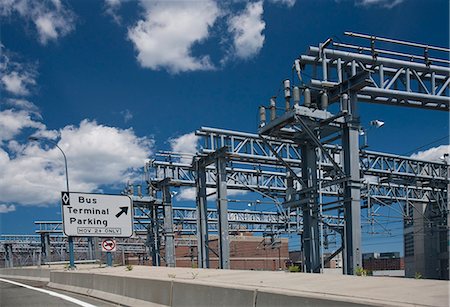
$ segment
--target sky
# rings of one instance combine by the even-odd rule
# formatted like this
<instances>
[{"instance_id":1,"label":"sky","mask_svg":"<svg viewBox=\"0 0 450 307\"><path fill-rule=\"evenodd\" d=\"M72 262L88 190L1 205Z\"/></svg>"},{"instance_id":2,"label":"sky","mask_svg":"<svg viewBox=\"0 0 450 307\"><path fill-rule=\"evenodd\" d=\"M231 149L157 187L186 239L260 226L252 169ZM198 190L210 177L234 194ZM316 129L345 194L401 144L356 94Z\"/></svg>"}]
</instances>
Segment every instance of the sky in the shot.
<instances>
[{"instance_id":1,"label":"sky","mask_svg":"<svg viewBox=\"0 0 450 307\"><path fill-rule=\"evenodd\" d=\"M60 191L65 189L64 162L61 153L53 144L58 144L67 156L71 191L120 193L127 182L139 182L142 178L142 166L159 150L195 152L197 139L192 132L203 126L250 132L257 132L258 105L267 105L270 97L277 94L282 80L290 77L293 60L310 45L317 45L332 36L336 41L345 40L344 31L351 31L445 47L449 47L449 5L447 0L292 0L226 1L204 0L197 1L51 0L0 0L1 35L0 114L0 229L2 234L29 234L35 231L34 220L60 220ZM369 132L369 149L435 160L448 150L449 113L361 103L361 121L365 127L373 119L385 120L385 127ZM178 201L192 199L192 191L180 191ZM29 135L41 138L39 142L28 142Z\"/></svg>"}]
</instances>

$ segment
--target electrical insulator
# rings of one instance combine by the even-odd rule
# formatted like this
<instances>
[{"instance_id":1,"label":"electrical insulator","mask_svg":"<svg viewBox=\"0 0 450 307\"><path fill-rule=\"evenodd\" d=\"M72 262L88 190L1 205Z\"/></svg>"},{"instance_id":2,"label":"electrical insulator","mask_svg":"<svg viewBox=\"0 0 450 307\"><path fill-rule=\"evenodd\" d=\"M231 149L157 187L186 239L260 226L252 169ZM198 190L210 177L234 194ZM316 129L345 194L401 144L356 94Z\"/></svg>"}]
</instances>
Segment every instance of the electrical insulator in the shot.
<instances>
[{"instance_id":1,"label":"electrical insulator","mask_svg":"<svg viewBox=\"0 0 450 307\"><path fill-rule=\"evenodd\" d=\"M298 86L295 86L293 89L293 95L294 105L298 106L300 99L300 90Z\"/></svg>"},{"instance_id":2,"label":"electrical insulator","mask_svg":"<svg viewBox=\"0 0 450 307\"><path fill-rule=\"evenodd\" d=\"M134 195L134 186L130 184L129 183L128 194L130 195Z\"/></svg>"},{"instance_id":3,"label":"electrical insulator","mask_svg":"<svg viewBox=\"0 0 450 307\"><path fill-rule=\"evenodd\" d=\"M284 85L285 97L286 99L290 99L291 97L290 82L291 81L287 79L284 81Z\"/></svg>"},{"instance_id":4,"label":"electrical insulator","mask_svg":"<svg viewBox=\"0 0 450 307\"><path fill-rule=\"evenodd\" d=\"M326 110L328 106L328 96L326 92L323 92L322 96L321 94L321 108L322 110Z\"/></svg>"},{"instance_id":5,"label":"electrical insulator","mask_svg":"<svg viewBox=\"0 0 450 307\"><path fill-rule=\"evenodd\" d=\"M295 62L295 67L299 80L302 81L301 70L300 64L300 60L298 59L296 59Z\"/></svg>"},{"instance_id":6,"label":"electrical insulator","mask_svg":"<svg viewBox=\"0 0 450 307\"><path fill-rule=\"evenodd\" d=\"M259 110L260 116L260 127L263 127L265 125L266 121L266 117L265 108L264 106L260 106Z\"/></svg>"},{"instance_id":7,"label":"electrical insulator","mask_svg":"<svg viewBox=\"0 0 450 307\"><path fill-rule=\"evenodd\" d=\"M309 89L307 88L306 87L303 94L304 96L304 106L306 107L310 107L311 105L311 93Z\"/></svg>"},{"instance_id":8,"label":"electrical insulator","mask_svg":"<svg viewBox=\"0 0 450 307\"><path fill-rule=\"evenodd\" d=\"M142 192L141 185L138 185L137 188L137 193L139 197L142 197Z\"/></svg>"},{"instance_id":9,"label":"electrical insulator","mask_svg":"<svg viewBox=\"0 0 450 307\"><path fill-rule=\"evenodd\" d=\"M272 97L270 100L270 118L272 122L276 117L276 102L275 97Z\"/></svg>"},{"instance_id":10,"label":"electrical insulator","mask_svg":"<svg viewBox=\"0 0 450 307\"><path fill-rule=\"evenodd\" d=\"M344 112L348 112L349 108L348 109L349 97L347 93L345 93L342 95L342 99L341 110Z\"/></svg>"},{"instance_id":11,"label":"electrical insulator","mask_svg":"<svg viewBox=\"0 0 450 307\"><path fill-rule=\"evenodd\" d=\"M285 103L285 109L287 113L290 109L290 100L291 96L290 83L290 79L289 81L288 79L284 81L284 85Z\"/></svg>"}]
</instances>

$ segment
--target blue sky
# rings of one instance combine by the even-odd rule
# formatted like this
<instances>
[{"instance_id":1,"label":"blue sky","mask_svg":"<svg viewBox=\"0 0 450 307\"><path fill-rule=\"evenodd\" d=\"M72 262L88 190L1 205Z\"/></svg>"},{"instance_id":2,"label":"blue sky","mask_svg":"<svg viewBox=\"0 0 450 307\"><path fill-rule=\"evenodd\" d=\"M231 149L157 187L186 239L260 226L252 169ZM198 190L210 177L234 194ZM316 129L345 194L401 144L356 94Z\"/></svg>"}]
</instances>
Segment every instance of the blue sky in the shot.
<instances>
[{"instance_id":1,"label":"blue sky","mask_svg":"<svg viewBox=\"0 0 450 307\"><path fill-rule=\"evenodd\" d=\"M49 142L29 143L26 137L32 134L58 142L67 154L72 190L119 193L127 181L140 179L139 169L155 151L163 149L189 150L196 139L188 134L202 126L208 126L255 133L257 126L257 107L276 94L283 79L290 77L292 61L310 45L316 45L330 37L344 41L344 30L449 47L449 1L379 0L334 0L202 1L154 1L88 0L62 1L0 0L2 59L0 121L0 209L1 233L33 233L33 220L60 220L58 194L64 187L63 163L60 154ZM383 119L386 123L382 130L372 130L369 138L371 150L410 155L417 151L448 144L448 113L373 105L361 104L362 124L367 126L371 119ZM435 143L419 148L438 139Z\"/></svg>"}]
</instances>

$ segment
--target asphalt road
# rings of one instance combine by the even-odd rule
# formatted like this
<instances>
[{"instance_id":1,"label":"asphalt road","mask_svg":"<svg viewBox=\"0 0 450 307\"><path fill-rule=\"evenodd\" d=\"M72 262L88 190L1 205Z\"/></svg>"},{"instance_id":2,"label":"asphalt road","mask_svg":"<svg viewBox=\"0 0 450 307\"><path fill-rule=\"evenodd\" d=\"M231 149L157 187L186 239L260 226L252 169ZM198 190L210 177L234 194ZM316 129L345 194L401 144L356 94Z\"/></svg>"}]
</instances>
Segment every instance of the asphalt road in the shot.
<instances>
[{"instance_id":1,"label":"asphalt road","mask_svg":"<svg viewBox=\"0 0 450 307\"><path fill-rule=\"evenodd\" d=\"M48 293L43 293L36 290L30 289L17 285L5 282L0 280L0 306L4 307L15 306L68 306L72 307L84 305L76 302L72 302L52 295ZM86 303L84 306L89 306L88 304L96 306L103 306L107 307L114 306L119 306L93 298L64 291L56 290L46 287L47 282L15 280L13 279L7 279L12 281L31 286L36 288L50 291L54 293L62 294L79 301Z\"/></svg>"}]
</instances>

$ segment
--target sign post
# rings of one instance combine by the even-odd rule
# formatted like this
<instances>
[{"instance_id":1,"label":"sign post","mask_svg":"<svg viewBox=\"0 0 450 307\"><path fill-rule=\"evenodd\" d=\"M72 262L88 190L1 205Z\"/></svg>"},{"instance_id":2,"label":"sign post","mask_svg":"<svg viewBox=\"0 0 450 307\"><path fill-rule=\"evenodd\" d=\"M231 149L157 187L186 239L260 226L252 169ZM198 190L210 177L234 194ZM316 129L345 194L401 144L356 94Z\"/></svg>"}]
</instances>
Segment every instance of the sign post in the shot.
<instances>
[{"instance_id":1,"label":"sign post","mask_svg":"<svg viewBox=\"0 0 450 307\"><path fill-rule=\"evenodd\" d=\"M74 250L73 237L71 236L68 237L69 249L69 269L73 269L77 268L75 266L74 254Z\"/></svg>"},{"instance_id":2,"label":"sign post","mask_svg":"<svg viewBox=\"0 0 450 307\"><path fill-rule=\"evenodd\" d=\"M116 241L112 239L107 239L102 241L102 251L104 251L108 254L106 254L107 262L107 266L110 267L112 266L112 253L110 252L116 251Z\"/></svg>"},{"instance_id":3,"label":"sign post","mask_svg":"<svg viewBox=\"0 0 450 307\"><path fill-rule=\"evenodd\" d=\"M69 249L70 267L74 269L74 250L73 237L131 237L133 233L133 212L132 201L129 196L86 193L70 192L62 192L61 198L62 202L63 228L64 234L68 236L69 244ZM107 262L108 266L112 266L112 249L106 250L107 254ZM115 240L104 240L106 241L113 241L114 252L116 244ZM107 248L112 246L107 243Z\"/></svg>"}]
</instances>

